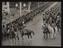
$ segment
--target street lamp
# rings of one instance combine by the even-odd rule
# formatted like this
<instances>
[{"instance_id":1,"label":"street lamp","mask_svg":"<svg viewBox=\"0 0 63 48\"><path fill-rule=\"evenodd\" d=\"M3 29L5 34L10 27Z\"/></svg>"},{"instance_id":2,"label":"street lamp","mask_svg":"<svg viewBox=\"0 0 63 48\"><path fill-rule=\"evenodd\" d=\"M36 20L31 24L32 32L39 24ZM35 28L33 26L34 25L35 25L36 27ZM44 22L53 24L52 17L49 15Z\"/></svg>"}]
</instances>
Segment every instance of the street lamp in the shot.
<instances>
[{"instance_id":1,"label":"street lamp","mask_svg":"<svg viewBox=\"0 0 63 48\"><path fill-rule=\"evenodd\" d=\"M23 6L25 7L26 5L24 2Z\"/></svg>"},{"instance_id":2,"label":"street lamp","mask_svg":"<svg viewBox=\"0 0 63 48\"><path fill-rule=\"evenodd\" d=\"M17 2L15 6L18 7L18 6Z\"/></svg>"}]
</instances>

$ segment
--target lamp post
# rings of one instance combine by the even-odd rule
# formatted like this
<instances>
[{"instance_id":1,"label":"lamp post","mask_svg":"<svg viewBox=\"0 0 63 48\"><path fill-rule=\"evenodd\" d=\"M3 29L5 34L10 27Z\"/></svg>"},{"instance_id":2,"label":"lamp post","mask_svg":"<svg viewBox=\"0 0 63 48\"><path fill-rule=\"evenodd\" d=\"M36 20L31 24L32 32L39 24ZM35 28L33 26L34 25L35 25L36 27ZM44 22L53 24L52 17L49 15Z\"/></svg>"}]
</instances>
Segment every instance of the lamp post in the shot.
<instances>
[{"instance_id":1,"label":"lamp post","mask_svg":"<svg viewBox=\"0 0 63 48\"><path fill-rule=\"evenodd\" d=\"M31 2L29 2L28 6L28 10L30 13Z\"/></svg>"},{"instance_id":2,"label":"lamp post","mask_svg":"<svg viewBox=\"0 0 63 48\"><path fill-rule=\"evenodd\" d=\"M21 17L22 9L22 3L20 1L20 15Z\"/></svg>"},{"instance_id":3,"label":"lamp post","mask_svg":"<svg viewBox=\"0 0 63 48\"><path fill-rule=\"evenodd\" d=\"M38 3L38 9L39 7L39 1Z\"/></svg>"},{"instance_id":4,"label":"lamp post","mask_svg":"<svg viewBox=\"0 0 63 48\"><path fill-rule=\"evenodd\" d=\"M9 2L7 2L7 6L8 10L7 8L8 12L9 13L10 13Z\"/></svg>"}]
</instances>

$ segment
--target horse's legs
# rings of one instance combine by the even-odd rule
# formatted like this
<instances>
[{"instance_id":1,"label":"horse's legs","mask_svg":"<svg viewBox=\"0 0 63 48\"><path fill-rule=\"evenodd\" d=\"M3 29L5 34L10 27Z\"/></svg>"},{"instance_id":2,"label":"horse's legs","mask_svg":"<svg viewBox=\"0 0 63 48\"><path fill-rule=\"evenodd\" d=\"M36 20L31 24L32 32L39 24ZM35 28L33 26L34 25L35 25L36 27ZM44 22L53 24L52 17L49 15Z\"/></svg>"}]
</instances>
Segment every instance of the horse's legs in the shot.
<instances>
[{"instance_id":1,"label":"horse's legs","mask_svg":"<svg viewBox=\"0 0 63 48\"><path fill-rule=\"evenodd\" d=\"M30 34L36 35L35 34L32 30L31 33Z\"/></svg>"},{"instance_id":2,"label":"horse's legs","mask_svg":"<svg viewBox=\"0 0 63 48\"><path fill-rule=\"evenodd\" d=\"M45 39L48 39L48 33L45 33Z\"/></svg>"},{"instance_id":3,"label":"horse's legs","mask_svg":"<svg viewBox=\"0 0 63 48\"><path fill-rule=\"evenodd\" d=\"M46 33L44 33L44 39L46 39Z\"/></svg>"},{"instance_id":4,"label":"horse's legs","mask_svg":"<svg viewBox=\"0 0 63 48\"><path fill-rule=\"evenodd\" d=\"M46 39L48 39L48 33L46 33Z\"/></svg>"},{"instance_id":5,"label":"horse's legs","mask_svg":"<svg viewBox=\"0 0 63 48\"><path fill-rule=\"evenodd\" d=\"M19 41L19 36L18 39Z\"/></svg>"},{"instance_id":6,"label":"horse's legs","mask_svg":"<svg viewBox=\"0 0 63 48\"><path fill-rule=\"evenodd\" d=\"M29 40L29 36L28 34L28 38Z\"/></svg>"},{"instance_id":7,"label":"horse's legs","mask_svg":"<svg viewBox=\"0 0 63 48\"><path fill-rule=\"evenodd\" d=\"M49 34L49 39L50 37L50 32Z\"/></svg>"},{"instance_id":8,"label":"horse's legs","mask_svg":"<svg viewBox=\"0 0 63 48\"><path fill-rule=\"evenodd\" d=\"M45 32L44 34L44 40L45 38Z\"/></svg>"},{"instance_id":9,"label":"horse's legs","mask_svg":"<svg viewBox=\"0 0 63 48\"><path fill-rule=\"evenodd\" d=\"M48 33L48 39L50 39L50 33Z\"/></svg>"},{"instance_id":10,"label":"horse's legs","mask_svg":"<svg viewBox=\"0 0 63 48\"><path fill-rule=\"evenodd\" d=\"M16 36L15 38L15 45L16 43Z\"/></svg>"},{"instance_id":11,"label":"horse's legs","mask_svg":"<svg viewBox=\"0 0 63 48\"><path fill-rule=\"evenodd\" d=\"M60 28L58 30L60 33Z\"/></svg>"},{"instance_id":12,"label":"horse's legs","mask_svg":"<svg viewBox=\"0 0 63 48\"><path fill-rule=\"evenodd\" d=\"M54 33L52 31L51 38L52 40L54 37Z\"/></svg>"},{"instance_id":13,"label":"horse's legs","mask_svg":"<svg viewBox=\"0 0 63 48\"><path fill-rule=\"evenodd\" d=\"M4 35L3 39L6 40L7 36L8 35Z\"/></svg>"},{"instance_id":14,"label":"horse's legs","mask_svg":"<svg viewBox=\"0 0 63 48\"><path fill-rule=\"evenodd\" d=\"M18 41L19 39L18 34L17 36Z\"/></svg>"},{"instance_id":15,"label":"horse's legs","mask_svg":"<svg viewBox=\"0 0 63 48\"><path fill-rule=\"evenodd\" d=\"M56 27L54 34L53 33L54 40L56 37L57 29Z\"/></svg>"},{"instance_id":16,"label":"horse's legs","mask_svg":"<svg viewBox=\"0 0 63 48\"><path fill-rule=\"evenodd\" d=\"M59 33L59 26L57 26L58 31Z\"/></svg>"},{"instance_id":17,"label":"horse's legs","mask_svg":"<svg viewBox=\"0 0 63 48\"><path fill-rule=\"evenodd\" d=\"M56 33L54 33L53 37L55 40Z\"/></svg>"},{"instance_id":18,"label":"horse's legs","mask_svg":"<svg viewBox=\"0 0 63 48\"><path fill-rule=\"evenodd\" d=\"M29 36L32 38L32 35Z\"/></svg>"},{"instance_id":19,"label":"horse's legs","mask_svg":"<svg viewBox=\"0 0 63 48\"><path fill-rule=\"evenodd\" d=\"M50 31L48 34L48 40L50 37Z\"/></svg>"},{"instance_id":20,"label":"horse's legs","mask_svg":"<svg viewBox=\"0 0 63 48\"><path fill-rule=\"evenodd\" d=\"M56 26L55 29L53 36L55 40L56 37L57 29L57 28Z\"/></svg>"},{"instance_id":21,"label":"horse's legs","mask_svg":"<svg viewBox=\"0 0 63 48\"><path fill-rule=\"evenodd\" d=\"M32 34L30 32L30 36L32 39Z\"/></svg>"},{"instance_id":22,"label":"horse's legs","mask_svg":"<svg viewBox=\"0 0 63 48\"><path fill-rule=\"evenodd\" d=\"M24 39L22 34L21 38L22 36L22 41Z\"/></svg>"},{"instance_id":23,"label":"horse's legs","mask_svg":"<svg viewBox=\"0 0 63 48\"><path fill-rule=\"evenodd\" d=\"M7 39L9 40L9 33L6 38Z\"/></svg>"}]
</instances>

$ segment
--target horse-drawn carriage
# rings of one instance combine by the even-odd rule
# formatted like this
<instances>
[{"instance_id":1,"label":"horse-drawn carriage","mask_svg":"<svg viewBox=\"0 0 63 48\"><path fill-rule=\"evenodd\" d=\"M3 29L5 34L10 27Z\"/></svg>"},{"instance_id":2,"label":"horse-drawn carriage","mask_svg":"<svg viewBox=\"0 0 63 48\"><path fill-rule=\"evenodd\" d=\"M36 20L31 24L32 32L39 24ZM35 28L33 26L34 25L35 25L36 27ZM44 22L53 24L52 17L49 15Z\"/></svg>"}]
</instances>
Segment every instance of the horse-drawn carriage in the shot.
<instances>
[{"instance_id":1,"label":"horse-drawn carriage","mask_svg":"<svg viewBox=\"0 0 63 48\"><path fill-rule=\"evenodd\" d=\"M34 31L27 29L24 29L20 30L20 31L22 39L25 39L22 37L27 35L28 38L28 40L30 36L32 39L32 34L35 35Z\"/></svg>"},{"instance_id":2,"label":"horse-drawn carriage","mask_svg":"<svg viewBox=\"0 0 63 48\"><path fill-rule=\"evenodd\" d=\"M19 36L18 32L22 33L20 34L23 39L24 34L25 35L27 35L29 39L29 35L32 39L32 35L31 34L35 35L33 34L35 33L31 30L25 29L23 28L27 26L22 26L18 25L17 27L17 24L11 23L7 24L7 25L5 29L6 30L3 35L4 38L9 39L17 38L19 40L18 34Z\"/></svg>"}]
</instances>

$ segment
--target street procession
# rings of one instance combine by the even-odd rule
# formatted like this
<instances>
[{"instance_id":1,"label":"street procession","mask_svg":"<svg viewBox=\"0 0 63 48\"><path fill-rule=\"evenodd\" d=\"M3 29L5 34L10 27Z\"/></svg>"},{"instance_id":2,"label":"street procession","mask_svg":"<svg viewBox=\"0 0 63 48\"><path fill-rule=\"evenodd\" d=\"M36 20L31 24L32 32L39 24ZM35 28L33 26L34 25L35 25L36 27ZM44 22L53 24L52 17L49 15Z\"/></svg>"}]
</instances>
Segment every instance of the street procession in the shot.
<instances>
[{"instance_id":1,"label":"street procession","mask_svg":"<svg viewBox=\"0 0 63 48\"><path fill-rule=\"evenodd\" d=\"M9 46L7 45L12 46L61 46L61 2L2 2L2 46Z\"/></svg>"}]
</instances>

